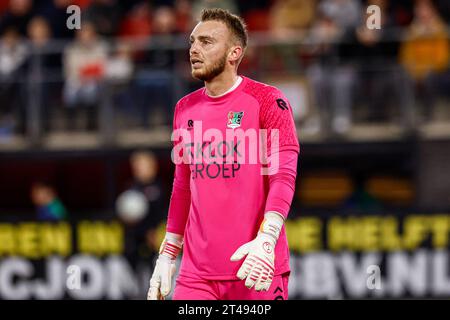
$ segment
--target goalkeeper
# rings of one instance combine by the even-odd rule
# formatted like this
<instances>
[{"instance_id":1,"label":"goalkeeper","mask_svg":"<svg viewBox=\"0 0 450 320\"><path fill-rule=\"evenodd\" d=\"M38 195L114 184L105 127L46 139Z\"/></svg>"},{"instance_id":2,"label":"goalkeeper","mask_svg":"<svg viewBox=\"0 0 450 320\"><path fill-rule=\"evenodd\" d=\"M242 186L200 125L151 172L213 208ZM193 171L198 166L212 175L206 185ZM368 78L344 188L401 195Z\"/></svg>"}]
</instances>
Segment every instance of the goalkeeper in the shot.
<instances>
[{"instance_id":1,"label":"goalkeeper","mask_svg":"<svg viewBox=\"0 0 450 320\"><path fill-rule=\"evenodd\" d=\"M276 88L250 79L238 74L238 67L244 55L248 39L245 25L239 17L221 9L204 9L201 19L190 35L190 59L192 76L204 82L205 86L181 99L176 105L173 126L175 132L183 132L182 138L174 139L173 156L181 155L184 159L198 155L198 145L203 156L217 159L230 151L235 159L224 163L203 161L176 162L174 180L167 221L166 234L151 278L148 299L163 299L171 292L176 259L183 248L182 260L172 299L187 300L214 300L288 299L289 253L284 223L289 211L294 192L299 148L291 106L283 94ZM236 157L253 154L256 143L258 151L266 150L270 165L264 161L236 161ZM212 129L225 137L231 132L242 130L250 134L230 141L225 138L220 141L207 138ZM251 140L251 132L266 132L265 139ZM197 144L195 137L199 129L204 143ZM217 152L208 152L213 144L217 147ZM245 139L251 141L246 146ZM194 143L188 141L193 137Z\"/></svg>"}]
</instances>

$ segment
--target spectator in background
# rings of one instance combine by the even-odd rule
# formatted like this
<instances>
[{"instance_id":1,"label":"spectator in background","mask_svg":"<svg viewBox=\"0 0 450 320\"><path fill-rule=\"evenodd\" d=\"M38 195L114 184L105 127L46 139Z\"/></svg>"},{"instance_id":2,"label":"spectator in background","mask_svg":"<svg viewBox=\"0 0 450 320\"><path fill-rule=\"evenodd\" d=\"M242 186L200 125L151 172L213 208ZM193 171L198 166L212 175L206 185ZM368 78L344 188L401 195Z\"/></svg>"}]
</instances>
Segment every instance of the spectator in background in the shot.
<instances>
[{"instance_id":1,"label":"spectator in background","mask_svg":"<svg viewBox=\"0 0 450 320\"><path fill-rule=\"evenodd\" d=\"M448 93L448 85L445 89L445 84L448 84L448 76L450 53L449 41L447 34L447 27L439 15L432 2L428 0L419 0L415 2L414 13L414 18L407 32L406 38L401 46L400 53L400 59L401 63L405 68L413 81L413 85L419 94L419 98L424 110L425 121L430 121L433 115L435 100L434 89L441 87Z\"/></svg>"},{"instance_id":2,"label":"spectator in background","mask_svg":"<svg viewBox=\"0 0 450 320\"><path fill-rule=\"evenodd\" d=\"M131 48L129 44L124 42L116 42L116 47L111 56L107 60L105 73L106 79L115 84L122 85L126 85L130 80L133 74L134 66L131 57Z\"/></svg>"},{"instance_id":3,"label":"spectator in background","mask_svg":"<svg viewBox=\"0 0 450 320\"><path fill-rule=\"evenodd\" d=\"M43 50L48 49L47 46L52 36L49 24L47 20L43 17L39 16L35 16L30 22L27 27L27 34L29 38L35 47L35 48L39 48Z\"/></svg>"},{"instance_id":4,"label":"spectator in background","mask_svg":"<svg viewBox=\"0 0 450 320\"><path fill-rule=\"evenodd\" d=\"M157 238L157 230L164 221L166 217L164 207L164 195L162 185L158 177L158 171L157 160L153 153L145 151L137 151L131 155L130 162L133 178L131 185L119 198L124 194L134 195L130 191L136 192L143 195L147 202L146 211L141 219L134 220L130 220L125 217L123 212L120 217L125 224L126 240L126 253L134 265L138 263L140 259L145 258L151 261L152 255L158 251L159 240ZM128 199L136 201L140 198L135 196Z\"/></svg>"},{"instance_id":5,"label":"spectator in background","mask_svg":"<svg viewBox=\"0 0 450 320\"><path fill-rule=\"evenodd\" d=\"M290 45L288 42L294 39L298 40L304 37L316 16L316 0L287 0L285 1L276 1L270 10L269 25L270 28L269 32L277 43L278 42L276 46L266 49L265 54L267 56L265 60L267 65L262 67L267 68L273 72L277 70L278 72L298 74L300 71L300 48Z\"/></svg>"},{"instance_id":6,"label":"spectator in background","mask_svg":"<svg viewBox=\"0 0 450 320\"><path fill-rule=\"evenodd\" d=\"M176 0L174 5L174 9L175 11L177 28L178 32L182 33L186 33L192 30L193 26L195 22L193 19L192 12L193 12L191 2L188 0Z\"/></svg>"},{"instance_id":7,"label":"spectator in background","mask_svg":"<svg viewBox=\"0 0 450 320\"><path fill-rule=\"evenodd\" d=\"M51 0L47 1L41 2L41 5L36 9L37 15L41 16L47 20L51 30L52 37L58 39L63 38L61 39L73 38L74 31L66 27L67 20L69 16L66 10L70 5L74 4L74 0Z\"/></svg>"},{"instance_id":8,"label":"spectator in background","mask_svg":"<svg viewBox=\"0 0 450 320\"><path fill-rule=\"evenodd\" d=\"M271 33L278 39L289 39L293 37L297 38L306 35L306 31L312 24L316 16L316 10L317 0L287 0L285 1L276 1L270 10L270 23Z\"/></svg>"},{"instance_id":9,"label":"spectator in background","mask_svg":"<svg viewBox=\"0 0 450 320\"><path fill-rule=\"evenodd\" d=\"M133 180L131 189L142 192L148 200L150 209L146 221L146 227L153 231L166 219L164 207L164 194L162 184L158 176L158 165L156 156L152 152L146 151L137 151L131 155L130 160L131 170L132 168Z\"/></svg>"},{"instance_id":10,"label":"spectator in background","mask_svg":"<svg viewBox=\"0 0 450 320\"><path fill-rule=\"evenodd\" d=\"M389 1L384 0L369 0L363 9L361 23L355 28L350 30L344 35L343 40L338 49L338 55L341 64L352 66L356 71L355 92L356 96L354 100L358 105L368 106L367 120L371 122L387 121L393 110L400 108L400 121L403 126L410 129L412 125L411 93L406 84L406 75L402 71L397 61L399 43L395 35L396 27L395 20L390 16L388 8ZM370 5L378 5L381 10L380 29L368 29L367 24L368 14L365 7Z\"/></svg>"},{"instance_id":11,"label":"spectator in background","mask_svg":"<svg viewBox=\"0 0 450 320\"><path fill-rule=\"evenodd\" d=\"M171 123L175 101L176 92L179 88L174 70L176 63L176 52L171 48L175 42L174 36L177 34L175 12L171 7L163 6L155 9L152 16L152 31L151 48L140 62L145 66L137 72L135 81L140 112L141 125L145 128L149 127L149 121L150 109L157 109L162 110L163 124L167 125Z\"/></svg>"},{"instance_id":12,"label":"spectator in background","mask_svg":"<svg viewBox=\"0 0 450 320\"><path fill-rule=\"evenodd\" d=\"M132 56L134 60L138 62L143 61L146 54L146 46L151 35L152 29L152 15L151 8L148 2L141 2L134 5L122 21L119 28L119 37L124 40L133 42Z\"/></svg>"},{"instance_id":13,"label":"spectator in background","mask_svg":"<svg viewBox=\"0 0 450 320\"><path fill-rule=\"evenodd\" d=\"M59 199L53 186L45 182L37 182L32 185L31 190L31 198L33 203L36 207L37 215L38 220L45 221L58 221L65 220L69 217L66 209L60 199Z\"/></svg>"},{"instance_id":14,"label":"spectator in background","mask_svg":"<svg viewBox=\"0 0 450 320\"><path fill-rule=\"evenodd\" d=\"M90 130L95 129L97 125L97 110L100 98L100 85L104 75L105 66L107 59L107 47L98 36L93 24L87 22L82 24L81 29L77 31L75 40L65 49L63 59L65 79L64 92L64 99L67 111L67 117L70 130L75 128L78 114L83 111L87 114L88 122L87 128Z\"/></svg>"},{"instance_id":15,"label":"spectator in background","mask_svg":"<svg viewBox=\"0 0 450 320\"><path fill-rule=\"evenodd\" d=\"M25 102L21 93L24 88L21 82L24 80L24 68L27 57L27 48L17 30L11 27L4 31L0 39L0 116L4 115L4 119L0 119L0 134L11 134L15 129L20 133L24 133L25 129Z\"/></svg>"},{"instance_id":16,"label":"spectator in background","mask_svg":"<svg viewBox=\"0 0 450 320\"><path fill-rule=\"evenodd\" d=\"M97 31L100 35L109 37L117 34L119 24L121 17L121 6L119 1L113 0L92 0L90 4L83 12L83 20L89 21L94 24Z\"/></svg>"},{"instance_id":17,"label":"spectator in background","mask_svg":"<svg viewBox=\"0 0 450 320\"><path fill-rule=\"evenodd\" d=\"M313 103L317 109L317 114L312 116L306 125L307 128L314 132L320 131L326 134L330 133L330 129L334 133L343 134L351 127L352 87L355 80L355 70L354 66L336 61L337 43L341 39L345 32L344 26L340 25L330 11L322 7L318 13L318 17L311 29L307 39L310 44L303 51L313 57L313 61L306 71L307 79L311 86L312 90Z\"/></svg>"},{"instance_id":18,"label":"spectator in background","mask_svg":"<svg viewBox=\"0 0 450 320\"><path fill-rule=\"evenodd\" d=\"M319 4L319 10L328 16L340 28L345 31L351 28L355 28L360 22L361 18L361 4L359 0L322 0Z\"/></svg>"},{"instance_id":19,"label":"spectator in background","mask_svg":"<svg viewBox=\"0 0 450 320\"><path fill-rule=\"evenodd\" d=\"M41 124L42 122L44 133L50 130L50 97L52 89L52 83L48 80L54 70L59 70L61 63L61 58L60 54L55 53L50 43L52 35L50 26L48 22L44 17L36 16L30 22L28 26L28 36L30 40L31 48L28 64L28 73L30 78L33 79L30 89L33 90L32 97L38 101L41 113Z\"/></svg>"},{"instance_id":20,"label":"spectator in background","mask_svg":"<svg viewBox=\"0 0 450 320\"><path fill-rule=\"evenodd\" d=\"M335 10L330 10L324 3L321 7L321 17L312 29L311 35L313 39L324 39L326 44L312 47L319 52L319 61L308 70L308 77L313 87L315 99L322 117L321 122L327 127L330 119L332 132L342 134L349 130L353 121L352 110L356 103L369 106L367 120L372 121L386 121L389 107L393 109L401 107L401 123L408 128L412 126L411 92L405 82L405 76L397 62L398 42L395 38L395 23L388 11L388 0L370 0L362 8L358 25L354 27L336 18ZM368 16L366 9L368 5L378 5L381 10L381 29L369 29L366 23ZM331 112L331 119L327 118Z\"/></svg>"},{"instance_id":21,"label":"spectator in background","mask_svg":"<svg viewBox=\"0 0 450 320\"><path fill-rule=\"evenodd\" d=\"M200 17L201 12L203 9L210 8L220 8L228 10L232 13L237 14L239 14L239 10L237 5L235 1L233 0L194 0L192 4L192 16L195 21L197 21Z\"/></svg>"},{"instance_id":22,"label":"spectator in background","mask_svg":"<svg viewBox=\"0 0 450 320\"><path fill-rule=\"evenodd\" d=\"M173 44L174 37L177 33L176 24L176 18L174 10L170 7L164 7L159 7L154 11L152 19L152 31L154 36L156 36L154 49L149 52L148 58L148 62L153 69L163 70L164 69L173 67L175 63L175 56L173 50L164 48Z\"/></svg>"},{"instance_id":23,"label":"spectator in background","mask_svg":"<svg viewBox=\"0 0 450 320\"><path fill-rule=\"evenodd\" d=\"M116 47L112 54L107 61L105 73L105 77L108 81L108 85L113 98L114 104L120 108L123 113L131 114L135 105L132 93L131 82L134 71L134 64L132 58L132 53L130 45L128 42L117 41L116 43Z\"/></svg>"},{"instance_id":24,"label":"spectator in background","mask_svg":"<svg viewBox=\"0 0 450 320\"><path fill-rule=\"evenodd\" d=\"M142 40L148 37L150 37L152 29L151 22L152 18L151 13L151 9L149 3L145 2L141 2L132 7L131 9L121 22L119 30L119 36L125 38L130 38L134 40Z\"/></svg>"},{"instance_id":25,"label":"spectator in background","mask_svg":"<svg viewBox=\"0 0 450 320\"><path fill-rule=\"evenodd\" d=\"M6 12L0 18L0 33L4 33L7 28L14 28L18 31L20 35L24 36L26 35L27 27L28 23L32 17L33 13L33 0L9 0L9 6ZM4 0L2 1L8 1Z\"/></svg>"}]
</instances>

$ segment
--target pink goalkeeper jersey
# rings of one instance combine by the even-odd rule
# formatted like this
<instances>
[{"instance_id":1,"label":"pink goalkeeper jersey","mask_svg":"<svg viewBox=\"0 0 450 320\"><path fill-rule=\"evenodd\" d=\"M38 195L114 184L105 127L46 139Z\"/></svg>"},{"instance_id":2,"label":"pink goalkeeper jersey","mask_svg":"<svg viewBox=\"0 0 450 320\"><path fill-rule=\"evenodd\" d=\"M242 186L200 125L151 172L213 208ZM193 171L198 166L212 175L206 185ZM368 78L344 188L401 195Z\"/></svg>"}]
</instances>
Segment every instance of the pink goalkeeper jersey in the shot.
<instances>
[{"instance_id":1,"label":"pink goalkeeper jersey","mask_svg":"<svg viewBox=\"0 0 450 320\"><path fill-rule=\"evenodd\" d=\"M251 143L236 140L226 141L226 130L251 129L258 133L260 129L267 129L269 138L273 129L279 130L279 151L291 150L298 154L299 146L291 108L283 94L277 88L243 77L242 81L236 89L220 97L209 97L204 87L186 96L179 101L175 110L174 129L183 129L191 135L192 139L188 144L186 140L174 143L181 146L194 157L208 152L208 146L213 143L205 136L201 148L195 144L194 131L198 129L201 122L201 134L205 134L208 129L218 129L223 135L223 141L218 141L218 150L223 150L222 156L232 154L246 154L245 163L194 163L177 165L174 187L186 191L187 205L175 205L176 200L171 199L167 227L167 231L184 235L183 255L180 270L181 275L214 280L237 280L236 274L243 261L231 262L230 257L239 247L255 238L267 208L266 202L269 191L269 176L261 174L262 163L260 159L255 163L250 163ZM284 226L275 249L275 276L289 271L289 250ZM283 213L286 218L288 212Z\"/></svg>"}]
</instances>

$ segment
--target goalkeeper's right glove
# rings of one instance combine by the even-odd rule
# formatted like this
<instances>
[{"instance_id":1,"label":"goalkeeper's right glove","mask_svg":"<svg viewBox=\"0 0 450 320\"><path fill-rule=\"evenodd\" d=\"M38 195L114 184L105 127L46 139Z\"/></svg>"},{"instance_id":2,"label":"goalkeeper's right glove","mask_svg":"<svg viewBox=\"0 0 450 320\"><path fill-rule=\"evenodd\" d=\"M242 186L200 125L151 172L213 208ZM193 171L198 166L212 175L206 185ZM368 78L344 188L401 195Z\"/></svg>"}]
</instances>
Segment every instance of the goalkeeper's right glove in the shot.
<instances>
[{"instance_id":1,"label":"goalkeeper's right glove","mask_svg":"<svg viewBox=\"0 0 450 320\"><path fill-rule=\"evenodd\" d=\"M183 242L183 236L172 233L167 233L161 245L159 252L159 256L156 262L154 271L150 280L150 285L147 297L148 300L164 300L171 290L172 279L176 270L175 261L181 250Z\"/></svg>"}]
</instances>

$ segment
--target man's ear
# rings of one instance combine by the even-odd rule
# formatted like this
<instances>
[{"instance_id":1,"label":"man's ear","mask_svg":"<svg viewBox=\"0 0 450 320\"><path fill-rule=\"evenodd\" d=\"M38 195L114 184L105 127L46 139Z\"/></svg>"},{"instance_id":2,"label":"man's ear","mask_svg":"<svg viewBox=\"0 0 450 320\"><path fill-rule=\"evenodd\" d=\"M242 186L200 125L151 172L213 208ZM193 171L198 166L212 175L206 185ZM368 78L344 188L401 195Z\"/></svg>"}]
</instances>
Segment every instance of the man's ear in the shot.
<instances>
[{"instance_id":1,"label":"man's ear","mask_svg":"<svg viewBox=\"0 0 450 320\"><path fill-rule=\"evenodd\" d=\"M244 53L244 51L242 47L240 46L232 46L230 49L228 56L230 62L231 61L233 63L237 63L241 60Z\"/></svg>"}]
</instances>

